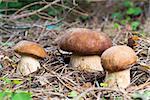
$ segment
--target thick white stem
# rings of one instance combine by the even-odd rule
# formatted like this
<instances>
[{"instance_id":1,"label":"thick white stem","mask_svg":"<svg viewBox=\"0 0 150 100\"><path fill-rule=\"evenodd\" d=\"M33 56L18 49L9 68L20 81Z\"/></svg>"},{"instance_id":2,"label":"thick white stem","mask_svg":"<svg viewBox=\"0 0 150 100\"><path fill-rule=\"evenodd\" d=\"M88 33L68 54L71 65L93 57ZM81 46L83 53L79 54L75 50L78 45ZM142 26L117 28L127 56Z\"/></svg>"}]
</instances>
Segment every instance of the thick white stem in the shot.
<instances>
[{"instance_id":1,"label":"thick white stem","mask_svg":"<svg viewBox=\"0 0 150 100\"><path fill-rule=\"evenodd\" d=\"M120 71L118 72L108 73L106 76L105 82L109 85L107 86L110 87L114 89L119 89L117 88L122 89L124 89L128 87L130 83L130 69L125 69L127 70Z\"/></svg>"},{"instance_id":2,"label":"thick white stem","mask_svg":"<svg viewBox=\"0 0 150 100\"><path fill-rule=\"evenodd\" d=\"M103 71L103 68L101 64L101 60L100 56L96 55L88 56L86 56L72 55L70 60L70 64L72 67L76 67L78 70L88 72L92 72Z\"/></svg>"},{"instance_id":3,"label":"thick white stem","mask_svg":"<svg viewBox=\"0 0 150 100\"><path fill-rule=\"evenodd\" d=\"M40 68L40 64L38 60L37 59L30 56L22 56L22 57L17 67L17 71L18 71L24 76L26 76L36 71Z\"/></svg>"}]
</instances>

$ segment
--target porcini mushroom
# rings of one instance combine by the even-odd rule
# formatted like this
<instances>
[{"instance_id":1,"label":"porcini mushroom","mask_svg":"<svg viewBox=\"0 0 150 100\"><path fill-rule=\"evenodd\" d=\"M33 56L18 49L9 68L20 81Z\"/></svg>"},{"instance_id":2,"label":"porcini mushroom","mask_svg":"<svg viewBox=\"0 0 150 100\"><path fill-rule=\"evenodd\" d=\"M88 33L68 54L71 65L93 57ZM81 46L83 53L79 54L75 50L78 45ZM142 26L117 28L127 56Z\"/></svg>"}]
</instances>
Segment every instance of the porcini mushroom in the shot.
<instances>
[{"instance_id":1,"label":"porcini mushroom","mask_svg":"<svg viewBox=\"0 0 150 100\"><path fill-rule=\"evenodd\" d=\"M14 51L20 54L21 56L21 58L20 62L19 62L17 67L17 71L22 72L20 73L24 76L30 75L29 74L34 72L38 70L40 68L40 64L38 60L38 58L43 58L47 56L47 54L45 50L40 45L36 43L24 40L23 40L19 42L14 46Z\"/></svg>"},{"instance_id":2,"label":"porcini mushroom","mask_svg":"<svg viewBox=\"0 0 150 100\"><path fill-rule=\"evenodd\" d=\"M67 30L65 34L62 37L59 42L60 49L64 50L65 51L71 52L73 53L70 60L70 65L77 68L78 70L82 70L86 72L92 72L103 71L103 69L101 65L101 59L99 55L101 55L103 51L112 46L112 43L110 38L105 34L101 32L100 33L89 29L83 28L72 28L68 30Z\"/></svg>"},{"instance_id":3,"label":"porcini mushroom","mask_svg":"<svg viewBox=\"0 0 150 100\"><path fill-rule=\"evenodd\" d=\"M117 88L124 89L130 84L130 69L131 65L135 63L137 61L137 57L136 54L133 49L127 46L123 45L117 45L119 46L114 46L110 48L103 52L103 54L101 56L102 65L105 70L108 71L108 75L107 73L105 81L108 85L108 87L114 88L117 89Z\"/></svg>"}]
</instances>

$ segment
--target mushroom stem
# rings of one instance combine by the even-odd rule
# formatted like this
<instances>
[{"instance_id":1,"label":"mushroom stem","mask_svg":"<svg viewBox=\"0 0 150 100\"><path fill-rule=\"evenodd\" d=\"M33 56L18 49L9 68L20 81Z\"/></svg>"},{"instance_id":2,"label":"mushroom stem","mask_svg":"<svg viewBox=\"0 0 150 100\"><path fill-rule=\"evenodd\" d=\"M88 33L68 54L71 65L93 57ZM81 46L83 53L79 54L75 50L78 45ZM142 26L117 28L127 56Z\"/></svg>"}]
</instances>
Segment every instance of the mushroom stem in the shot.
<instances>
[{"instance_id":1,"label":"mushroom stem","mask_svg":"<svg viewBox=\"0 0 150 100\"><path fill-rule=\"evenodd\" d=\"M40 68L40 64L38 60L35 58L31 56L22 56L22 57L19 63L17 69L18 67L17 71L18 71L24 76L26 76L36 71Z\"/></svg>"},{"instance_id":2,"label":"mushroom stem","mask_svg":"<svg viewBox=\"0 0 150 100\"><path fill-rule=\"evenodd\" d=\"M101 60L100 56L96 55L88 56L82 56L73 54L71 57L70 61L70 65L77 68L78 70L88 72L92 72L103 71L102 65L101 64Z\"/></svg>"},{"instance_id":3,"label":"mushroom stem","mask_svg":"<svg viewBox=\"0 0 150 100\"><path fill-rule=\"evenodd\" d=\"M130 83L130 68L122 71L110 73L109 71L108 74L106 75L105 82L109 85L107 86L115 89L119 89L117 88L122 89L123 89L128 87Z\"/></svg>"}]
</instances>

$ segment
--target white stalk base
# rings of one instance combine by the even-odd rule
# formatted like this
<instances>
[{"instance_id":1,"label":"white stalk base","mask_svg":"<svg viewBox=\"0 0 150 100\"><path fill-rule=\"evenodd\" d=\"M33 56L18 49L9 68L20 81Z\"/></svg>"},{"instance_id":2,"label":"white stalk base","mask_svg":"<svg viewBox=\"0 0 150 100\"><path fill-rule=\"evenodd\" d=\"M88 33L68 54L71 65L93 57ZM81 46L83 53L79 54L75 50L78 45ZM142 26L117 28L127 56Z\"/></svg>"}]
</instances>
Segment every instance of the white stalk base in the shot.
<instances>
[{"instance_id":1,"label":"white stalk base","mask_svg":"<svg viewBox=\"0 0 150 100\"><path fill-rule=\"evenodd\" d=\"M105 82L106 83L108 84L108 87L115 89L124 89L128 87L130 83L130 69L128 69L121 71L117 72L109 73L106 75Z\"/></svg>"},{"instance_id":2,"label":"white stalk base","mask_svg":"<svg viewBox=\"0 0 150 100\"><path fill-rule=\"evenodd\" d=\"M72 55L70 60L70 64L72 67L76 67L78 70L88 72L94 72L103 71L103 68L101 64L101 60L100 56L96 55L88 56L86 56Z\"/></svg>"},{"instance_id":3,"label":"white stalk base","mask_svg":"<svg viewBox=\"0 0 150 100\"><path fill-rule=\"evenodd\" d=\"M17 67L17 71L18 71L24 76L26 76L36 71L40 68L40 64L38 60L35 58L28 56L23 56L21 59L21 60L18 65Z\"/></svg>"}]
</instances>

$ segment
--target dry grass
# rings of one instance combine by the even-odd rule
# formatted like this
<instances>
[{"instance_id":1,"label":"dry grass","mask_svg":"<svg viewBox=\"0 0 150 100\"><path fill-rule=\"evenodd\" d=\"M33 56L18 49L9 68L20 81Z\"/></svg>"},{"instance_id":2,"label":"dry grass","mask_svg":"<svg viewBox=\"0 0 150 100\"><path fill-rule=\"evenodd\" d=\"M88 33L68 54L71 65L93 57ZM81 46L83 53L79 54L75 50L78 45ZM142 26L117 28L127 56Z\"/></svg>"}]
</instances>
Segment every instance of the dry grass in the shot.
<instances>
[{"instance_id":1,"label":"dry grass","mask_svg":"<svg viewBox=\"0 0 150 100\"><path fill-rule=\"evenodd\" d=\"M137 63L131 67L131 84L125 91L121 90L116 90L109 88L101 87L99 84L104 81L105 73L83 73L76 70L69 66L68 66L70 55L69 53L65 53L60 51L56 43L57 39L63 32L66 28L70 27L85 26L77 23L72 23L72 26L66 22L62 22L64 23L60 30L47 30L44 26L45 23L41 22L40 21L41 25L36 24L31 24L25 25L24 23L20 23L16 21L14 25L8 26L0 26L1 36L1 42L14 43L14 44L23 39L27 40L34 41L40 44L45 48L49 55L49 57L40 60L42 67L38 72L34 73L28 77L24 77L16 73L16 69L20 56L12 50L13 45L1 45L0 53L1 63L3 67L0 70L0 77L7 77L11 79L19 79L23 81L23 84L13 86L13 90L19 89L31 91L33 94L33 98L38 100L43 99L55 100L60 99L68 99L68 93L71 91L76 91L79 95L75 98L78 99L81 97L86 100L88 99L91 100L95 99L100 100L100 98L104 97L107 99L112 99L118 97L126 99L131 99L131 94L137 91L142 91L150 89L150 71L149 67L150 65L150 40L147 38L139 37L139 40L137 40L137 46L134 46L134 49L137 54L139 58ZM114 39L113 43L114 45L123 44L127 44L127 40L129 36L133 35L133 33L128 31L120 32L111 39ZM17 29L17 27L22 25L30 28L28 29ZM4 84L0 81L0 87ZM29 27L34 26L36 27Z\"/></svg>"},{"instance_id":2,"label":"dry grass","mask_svg":"<svg viewBox=\"0 0 150 100\"><path fill-rule=\"evenodd\" d=\"M22 81L22 84L12 86L13 90L22 89L20 90L25 90L29 91L33 93L33 100L68 100L73 99L67 95L72 91L76 91L78 95L75 99L76 100L82 97L82 100L100 100L105 97L106 100L116 100L117 98L121 98L118 100L132 100L132 94L138 91L143 91L150 90L150 38L147 38L140 36L140 32L136 33L128 30L119 30L115 31L111 28L107 28L111 25L107 18L107 17L100 23L96 21L99 19L93 19L88 22L84 22L76 21L69 23L67 21L63 20L60 21L54 18L53 17L54 24L42 19L30 23L22 22L1 17L0 20L0 64L3 66L0 69L0 77L6 77L12 80L17 79ZM100 86L100 83L104 82L105 72L89 73L80 72L68 65L71 53L61 52L57 44L59 37L63 34L66 29L72 27L84 27L93 29L99 31L103 31L109 33L113 41L113 45L127 45L128 41L128 38L134 35L138 36L138 40L135 40L136 44L133 48L136 53L138 57L137 63L132 66L131 71L131 83L129 87L125 90L116 90L109 88ZM15 53L12 48L15 44L22 40L27 40L36 42L40 44L44 47L47 52L49 56L44 59L40 59L40 61L42 68L38 71L32 74L28 77L24 77L16 73L17 62L18 63L20 59L20 55ZM48 30L45 26L47 25L56 24L60 22L62 23L61 28L57 29ZM0 90L2 90L4 84L2 80L0 80ZM74 11L80 13L82 12ZM6 87L10 88L9 86ZM50 17L45 17L48 18Z\"/></svg>"}]
</instances>

